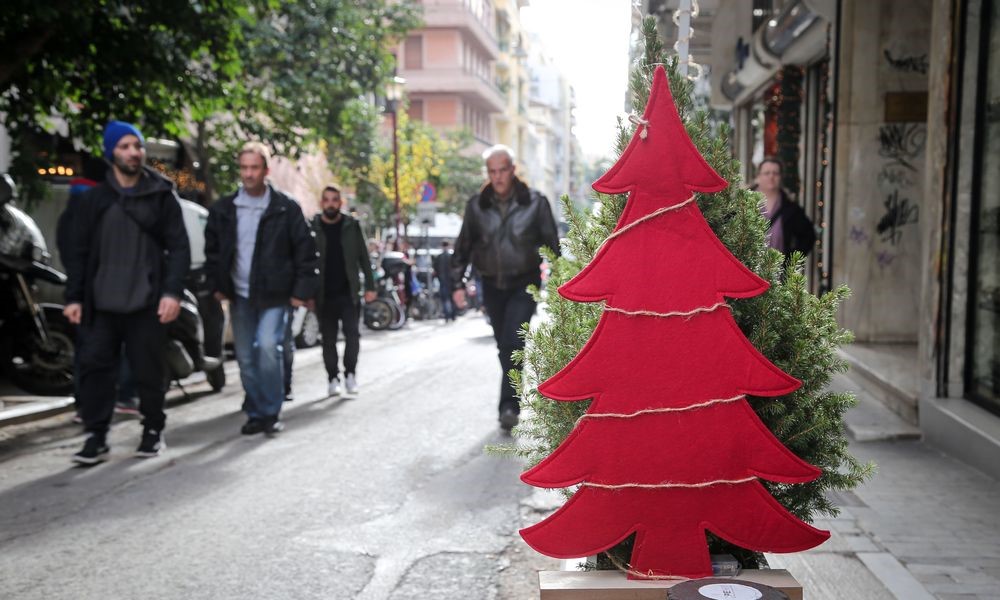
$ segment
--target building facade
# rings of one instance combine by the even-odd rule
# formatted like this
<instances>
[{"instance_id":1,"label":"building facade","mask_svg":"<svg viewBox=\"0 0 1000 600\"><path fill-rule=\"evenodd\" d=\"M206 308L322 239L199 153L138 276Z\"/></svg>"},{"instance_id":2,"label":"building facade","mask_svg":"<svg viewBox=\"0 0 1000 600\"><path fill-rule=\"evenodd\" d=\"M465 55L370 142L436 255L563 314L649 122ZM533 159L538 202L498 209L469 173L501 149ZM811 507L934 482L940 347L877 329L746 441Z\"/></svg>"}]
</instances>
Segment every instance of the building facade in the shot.
<instances>
[{"instance_id":1,"label":"building facade","mask_svg":"<svg viewBox=\"0 0 1000 600\"><path fill-rule=\"evenodd\" d=\"M426 122L440 131L467 128L474 136L476 149L481 150L497 142L493 116L503 112L508 104L498 85L495 64L500 55L496 31L496 8L493 0L419 0L423 6L424 28L409 33L397 52L398 72L406 81L406 90L410 101L409 112L411 117Z\"/></svg>"},{"instance_id":2,"label":"building facade","mask_svg":"<svg viewBox=\"0 0 1000 600\"><path fill-rule=\"evenodd\" d=\"M811 287L819 293L845 283L853 294L841 309L840 320L857 338L844 354L879 392L872 394L907 421L918 425L928 441L996 476L1000 476L1000 193L1000 10L997 0L752 0L719 0L712 8L709 61L712 108L729 111L734 155L743 163L745 180L752 180L754 166L766 155L776 155L783 163L786 187L811 217L820 235L806 267ZM666 32L675 2L648 2L658 8Z\"/></svg>"}]
</instances>

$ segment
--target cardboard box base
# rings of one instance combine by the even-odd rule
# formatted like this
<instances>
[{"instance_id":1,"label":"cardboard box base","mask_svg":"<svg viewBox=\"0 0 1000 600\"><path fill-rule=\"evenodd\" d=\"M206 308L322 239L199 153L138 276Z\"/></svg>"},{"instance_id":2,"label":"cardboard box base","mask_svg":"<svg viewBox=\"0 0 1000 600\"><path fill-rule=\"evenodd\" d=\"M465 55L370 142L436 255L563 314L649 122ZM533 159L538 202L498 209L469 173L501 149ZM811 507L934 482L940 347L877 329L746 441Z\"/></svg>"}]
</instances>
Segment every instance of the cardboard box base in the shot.
<instances>
[{"instance_id":1,"label":"cardboard box base","mask_svg":"<svg viewBox=\"0 0 1000 600\"><path fill-rule=\"evenodd\" d=\"M681 581L651 581L629 580L624 573L616 571L539 571L540 600L665 600L667 589ZM787 594L790 600L803 600L802 586L784 569L766 569L764 570L743 570L738 577L726 578L735 581L743 580L763 584L780 590Z\"/></svg>"}]
</instances>

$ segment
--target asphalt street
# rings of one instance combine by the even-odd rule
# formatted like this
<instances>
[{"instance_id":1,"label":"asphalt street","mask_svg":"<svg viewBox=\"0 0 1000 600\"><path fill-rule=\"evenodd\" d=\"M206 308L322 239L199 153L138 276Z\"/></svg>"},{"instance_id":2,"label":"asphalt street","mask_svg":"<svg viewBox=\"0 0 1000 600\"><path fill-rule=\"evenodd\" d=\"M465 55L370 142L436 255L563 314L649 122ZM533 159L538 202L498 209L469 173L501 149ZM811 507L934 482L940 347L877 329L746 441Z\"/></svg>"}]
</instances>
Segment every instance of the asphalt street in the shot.
<instances>
[{"instance_id":1,"label":"asphalt street","mask_svg":"<svg viewBox=\"0 0 1000 600\"><path fill-rule=\"evenodd\" d=\"M454 324L418 323L398 332L364 332L358 378L362 389L356 397L326 398L326 380L318 347L296 353L294 402L285 405L286 430L274 438L240 436L242 393L233 363L228 364L229 382L221 394L208 394L204 383L188 390L195 399L176 404L168 411L167 452L146 461L132 457L141 430L137 420L120 421L112 428L110 462L90 468L72 467L70 458L85 438L67 417L0 442L0 598L190 598L457 599L537 598L537 568L557 568L556 563L528 551L515 531L539 518L535 491L518 480L520 464L484 454L484 445L513 442L497 428L495 405L500 373L491 331L482 317L469 315Z\"/></svg>"}]
</instances>

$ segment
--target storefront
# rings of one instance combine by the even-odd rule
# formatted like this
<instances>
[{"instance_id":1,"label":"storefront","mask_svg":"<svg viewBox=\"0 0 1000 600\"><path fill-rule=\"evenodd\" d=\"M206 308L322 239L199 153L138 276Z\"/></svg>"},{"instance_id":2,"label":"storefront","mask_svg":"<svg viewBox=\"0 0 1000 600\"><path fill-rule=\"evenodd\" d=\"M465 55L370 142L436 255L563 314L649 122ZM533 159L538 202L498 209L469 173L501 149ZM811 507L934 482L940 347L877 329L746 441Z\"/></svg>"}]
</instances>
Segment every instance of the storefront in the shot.
<instances>
[{"instance_id":1,"label":"storefront","mask_svg":"<svg viewBox=\"0 0 1000 600\"><path fill-rule=\"evenodd\" d=\"M721 2L712 31L713 64L712 103L715 108L730 110L734 134L733 143L734 154L742 162L744 180L752 184L756 167L765 156L777 157L783 165L783 186L803 208L817 229L817 243L806 264L809 286L817 293L831 288L830 256L832 237L831 201L832 181L832 146L835 81L833 75L836 33L836 2L790 0L785 2Z\"/></svg>"}]
</instances>

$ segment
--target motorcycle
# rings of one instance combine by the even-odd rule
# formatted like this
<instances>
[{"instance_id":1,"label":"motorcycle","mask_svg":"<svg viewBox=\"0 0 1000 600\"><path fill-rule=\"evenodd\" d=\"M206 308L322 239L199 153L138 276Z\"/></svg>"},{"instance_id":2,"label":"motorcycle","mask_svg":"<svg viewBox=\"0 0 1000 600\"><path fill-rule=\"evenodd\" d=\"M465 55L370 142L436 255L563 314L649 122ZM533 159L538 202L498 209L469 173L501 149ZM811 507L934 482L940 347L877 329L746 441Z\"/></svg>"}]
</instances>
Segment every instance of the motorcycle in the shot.
<instances>
[{"instance_id":1,"label":"motorcycle","mask_svg":"<svg viewBox=\"0 0 1000 600\"><path fill-rule=\"evenodd\" d=\"M29 393L37 395L68 395L73 394L74 328L64 316L63 305L37 302L34 297L34 281L41 280L65 286L67 276L49 265L51 260L43 235L32 218L11 204L16 197L16 187L9 175L3 173L0 177L0 368L13 383Z\"/></svg>"},{"instance_id":2,"label":"motorcycle","mask_svg":"<svg viewBox=\"0 0 1000 600\"><path fill-rule=\"evenodd\" d=\"M223 365L223 339L227 318L221 304L208 289L204 269L204 231L208 211L196 203L181 199L180 205L191 249L192 264L185 281L185 291L181 303L181 311L178 318L168 326L168 345L166 350L167 372L171 381L178 381L190 375L195 371L204 371L208 382L213 391L220 391L227 381Z\"/></svg>"},{"instance_id":3,"label":"motorcycle","mask_svg":"<svg viewBox=\"0 0 1000 600\"><path fill-rule=\"evenodd\" d=\"M165 372L167 383L184 379L196 371L204 371L208 382L214 391L220 390L225 384L225 373L220 359L206 355L204 348L205 334L198 299L192 291L185 289L180 304L180 312L177 318L167 326L167 342L164 356L167 368Z\"/></svg>"},{"instance_id":4,"label":"motorcycle","mask_svg":"<svg viewBox=\"0 0 1000 600\"><path fill-rule=\"evenodd\" d=\"M363 310L363 321L368 328L373 330L398 329L402 327L407 317L405 307L405 273L407 265L401 252L387 252L381 262L381 268L375 269L376 279L377 298L373 301L365 304Z\"/></svg>"}]
</instances>

